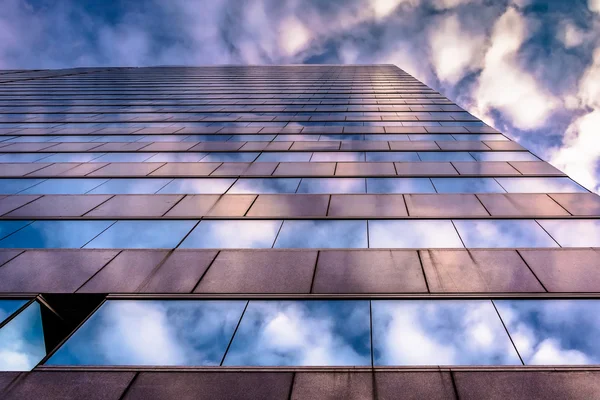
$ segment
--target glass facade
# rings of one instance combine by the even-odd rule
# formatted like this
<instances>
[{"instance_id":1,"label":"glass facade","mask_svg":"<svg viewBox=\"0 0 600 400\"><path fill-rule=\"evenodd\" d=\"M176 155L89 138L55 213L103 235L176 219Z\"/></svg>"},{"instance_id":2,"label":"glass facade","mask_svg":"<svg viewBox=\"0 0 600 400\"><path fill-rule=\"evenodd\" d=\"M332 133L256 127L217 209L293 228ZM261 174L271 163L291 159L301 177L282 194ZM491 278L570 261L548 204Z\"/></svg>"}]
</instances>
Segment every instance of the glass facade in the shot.
<instances>
[{"instance_id":1,"label":"glass facade","mask_svg":"<svg viewBox=\"0 0 600 400\"><path fill-rule=\"evenodd\" d=\"M347 66L345 65L114 68L35 72L0 72L0 371L44 371L164 367L249 371L277 367L361 367L373 372L392 367L462 366L475 369L538 366L595 366L600 363L600 349L595 340L600 328L600 198L512 140L393 65Z\"/></svg>"}]
</instances>

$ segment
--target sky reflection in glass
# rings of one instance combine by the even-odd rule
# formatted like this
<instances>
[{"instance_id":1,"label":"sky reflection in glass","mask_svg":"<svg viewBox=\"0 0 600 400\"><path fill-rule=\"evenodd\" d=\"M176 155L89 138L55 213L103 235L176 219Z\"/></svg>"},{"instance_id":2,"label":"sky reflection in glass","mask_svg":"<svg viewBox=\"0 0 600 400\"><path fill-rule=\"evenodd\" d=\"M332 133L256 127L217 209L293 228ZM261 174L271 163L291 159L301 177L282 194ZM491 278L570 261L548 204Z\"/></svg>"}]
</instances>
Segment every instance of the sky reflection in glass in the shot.
<instances>
[{"instance_id":1,"label":"sky reflection in glass","mask_svg":"<svg viewBox=\"0 0 600 400\"><path fill-rule=\"evenodd\" d=\"M27 194L84 194L90 191L108 181L108 179L75 178L64 179L49 179L19 193L24 195Z\"/></svg>"},{"instance_id":2,"label":"sky reflection in glass","mask_svg":"<svg viewBox=\"0 0 600 400\"><path fill-rule=\"evenodd\" d=\"M360 162L365 161L365 152L316 152L312 154L312 158L309 160L312 162Z\"/></svg>"},{"instance_id":3,"label":"sky reflection in glass","mask_svg":"<svg viewBox=\"0 0 600 400\"><path fill-rule=\"evenodd\" d=\"M0 299L0 323L2 322L15 312L21 307L28 302L28 300L22 299Z\"/></svg>"},{"instance_id":4,"label":"sky reflection in glass","mask_svg":"<svg viewBox=\"0 0 600 400\"><path fill-rule=\"evenodd\" d=\"M199 223L179 247L182 248L271 248L274 242L282 223L282 220L204 220Z\"/></svg>"},{"instance_id":5,"label":"sky reflection in glass","mask_svg":"<svg viewBox=\"0 0 600 400\"><path fill-rule=\"evenodd\" d=\"M472 178L463 177L459 178L431 178L432 181L438 193L505 193L505 190L492 178Z\"/></svg>"},{"instance_id":6,"label":"sky reflection in glass","mask_svg":"<svg viewBox=\"0 0 600 400\"><path fill-rule=\"evenodd\" d=\"M34 302L25 309L3 327L0 330L0 371L28 371L34 368L37 364L46 354L42 324L40 306L38 302Z\"/></svg>"},{"instance_id":7,"label":"sky reflection in glass","mask_svg":"<svg viewBox=\"0 0 600 400\"><path fill-rule=\"evenodd\" d=\"M137 153L108 153L94 160L94 162L143 162L147 160L153 156L157 153L147 153L139 152Z\"/></svg>"},{"instance_id":8,"label":"sky reflection in glass","mask_svg":"<svg viewBox=\"0 0 600 400\"><path fill-rule=\"evenodd\" d=\"M298 189L297 193L322 194L345 194L366 193L365 178L303 178Z\"/></svg>"},{"instance_id":9,"label":"sky reflection in glass","mask_svg":"<svg viewBox=\"0 0 600 400\"><path fill-rule=\"evenodd\" d=\"M429 178L366 178L367 189L367 193L377 193L381 194L392 193L435 193L435 190Z\"/></svg>"},{"instance_id":10,"label":"sky reflection in glass","mask_svg":"<svg viewBox=\"0 0 600 400\"><path fill-rule=\"evenodd\" d=\"M223 364L229 366L243 365L250 366L366 366L371 364L370 341L369 301L318 301L251 301L243 317Z\"/></svg>"},{"instance_id":11,"label":"sky reflection in glass","mask_svg":"<svg viewBox=\"0 0 600 400\"><path fill-rule=\"evenodd\" d=\"M85 246L85 248L175 248L188 232L193 228L197 221L193 220L160 220L136 221L120 220Z\"/></svg>"},{"instance_id":12,"label":"sky reflection in glass","mask_svg":"<svg viewBox=\"0 0 600 400\"><path fill-rule=\"evenodd\" d=\"M40 183L45 181L45 179L0 179L0 194L3 195L11 194L15 194L32 187Z\"/></svg>"},{"instance_id":13,"label":"sky reflection in glass","mask_svg":"<svg viewBox=\"0 0 600 400\"><path fill-rule=\"evenodd\" d=\"M245 306L245 301L145 300L112 300L107 302L47 361L46 365L105 365L212 366L220 364L228 344Z\"/></svg>"},{"instance_id":14,"label":"sky reflection in glass","mask_svg":"<svg viewBox=\"0 0 600 400\"><path fill-rule=\"evenodd\" d=\"M402 161L413 162L421 161L420 160L416 152L366 152L366 162L400 162Z\"/></svg>"},{"instance_id":15,"label":"sky reflection in glass","mask_svg":"<svg viewBox=\"0 0 600 400\"><path fill-rule=\"evenodd\" d=\"M600 300L545 300L494 300L503 321L526 365L567 365L600 364L600 343L598 339L600 332Z\"/></svg>"},{"instance_id":16,"label":"sky reflection in glass","mask_svg":"<svg viewBox=\"0 0 600 400\"><path fill-rule=\"evenodd\" d=\"M89 194L154 194L170 182L173 180L170 178L166 179L154 178L114 178L90 191Z\"/></svg>"},{"instance_id":17,"label":"sky reflection in glass","mask_svg":"<svg viewBox=\"0 0 600 400\"><path fill-rule=\"evenodd\" d=\"M32 221L15 220L11 221L8 221L0 221L0 239L4 238L16 231L31 223Z\"/></svg>"},{"instance_id":18,"label":"sky reflection in glass","mask_svg":"<svg viewBox=\"0 0 600 400\"><path fill-rule=\"evenodd\" d=\"M474 161L474 159L469 153L465 152L449 152L419 152L418 154L422 162L423 161L433 161L431 162L440 161Z\"/></svg>"},{"instance_id":19,"label":"sky reflection in glass","mask_svg":"<svg viewBox=\"0 0 600 400\"><path fill-rule=\"evenodd\" d=\"M47 158L53 154L51 153L5 153L0 155L0 163L19 163L38 162L42 162L42 160Z\"/></svg>"},{"instance_id":20,"label":"sky reflection in glass","mask_svg":"<svg viewBox=\"0 0 600 400\"><path fill-rule=\"evenodd\" d=\"M517 178L497 178L495 179L505 188L508 193L574 193L580 192L587 193L587 190L576 183L569 178L565 177L521 177Z\"/></svg>"},{"instance_id":21,"label":"sky reflection in glass","mask_svg":"<svg viewBox=\"0 0 600 400\"><path fill-rule=\"evenodd\" d=\"M490 300L471 300L467 301L453 300L382 300L372 302L374 365L522 365Z\"/></svg>"},{"instance_id":22,"label":"sky reflection in glass","mask_svg":"<svg viewBox=\"0 0 600 400\"><path fill-rule=\"evenodd\" d=\"M447 220L369 220L369 247L374 248L463 248L462 243L451 221Z\"/></svg>"},{"instance_id":23,"label":"sky reflection in glass","mask_svg":"<svg viewBox=\"0 0 600 400\"><path fill-rule=\"evenodd\" d=\"M53 163L56 162L78 162L82 163L87 162L94 161L105 153L58 153L43 159L43 162Z\"/></svg>"},{"instance_id":24,"label":"sky reflection in glass","mask_svg":"<svg viewBox=\"0 0 600 400\"><path fill-rule=\"evenodd\" d=\"M537 220L540 224L562 247L600 247L600 219L576 219L564 220L556 219L554 220Z\"/></svg>"},{"instance_id":25,"label":"sky reflection in glass","mask_svg":"<svg viewBox=\"0 0 600 400\"><path fill-rule=\"evenodd\" d=\"M263 194L286 193L295 193L300 182L300 178L240 178L231 188L228 192L228 194Z\"/></svg>"},{"instance_id":26,"label":"sky reflection in glass","mask_svg":"<svg viewBox=\"0 0 600 400\"><path fill-rule=\"evenodd\" d=\"M464 243L467 248L513 248L536 247L559 247L557 243L537 224L535 220L455 220L454 223Z\"/></svg>"},{"instance_id":27,"label":"sky reflection in glass","mask_svg":"<svg viewBox=\"0 0 600 400\"><path fill-rule=\"evenodd\" d=\"M208 155L200 160L200 162L251 162L255 160L259 153L251 152L253 153L245 152L224 152L220 153L214 152L212 153L208 153Z\"/></svg>"},{"instance_id":28,"label":"sky reflection in glass","mask_svg":"<svg viewBox=\"0 0 600 400\"><path fill-rule=\"evenodd\" d=\"M87 221L35 221L18 231L0 241L0 248L80 248L111 225L115 221L95 221L89 220Z\"/></svg>"},{"instance_id":29,"label":"sky reflection in glass","mask_svg":"<svg viewBox=\"0 0 600 400\"><path fill-rule=\"evenodd\" d=\"M306 152L264 152L258 157L257 162L307 162L310 160L312 153Z\"/></svg>"},{"instance_id":30,"label":"sky reflection in glass","mask_svg":"<svg viewBox=\"0 0 600 400\"><path fill-rule=\"evenodd\" d=\"M478 161L540 161L537 157L530 153L525 151L520 152L518 151L496 151L492 152L471 152L471 155Z\"/></svg>"},{"instance_id":31,"label":"sky reflection in glass","mask_svg":"<svg viewBox=\"0 0 600 400\"><path fill-rule=\"evenodd\" d=\"M367 225L365 220L285 220L275 243L275 248L367 248Z\"/></svg>"},{"instance_id":32,"label":"sky reflection in glass","mask_svg":"<svg viewBox=\"0 0 600 400\"><path fill-rule=\"evenodd\" d=\"M235 182L235 179L221 178L179 178L173 180L157 192L157 194L224 194L230 186Z\"/></svg>"},{"instance_id":33,"label":"sky reflection in glass","mask_svg":"<svg viewBox=\"0 0 600 400\"><path fill-rule=\"evenodd\" d=\"M147 162L198 162L208 154L206 153L189 153L159 153L145 160Z\"/></svg>"}]
</instances>

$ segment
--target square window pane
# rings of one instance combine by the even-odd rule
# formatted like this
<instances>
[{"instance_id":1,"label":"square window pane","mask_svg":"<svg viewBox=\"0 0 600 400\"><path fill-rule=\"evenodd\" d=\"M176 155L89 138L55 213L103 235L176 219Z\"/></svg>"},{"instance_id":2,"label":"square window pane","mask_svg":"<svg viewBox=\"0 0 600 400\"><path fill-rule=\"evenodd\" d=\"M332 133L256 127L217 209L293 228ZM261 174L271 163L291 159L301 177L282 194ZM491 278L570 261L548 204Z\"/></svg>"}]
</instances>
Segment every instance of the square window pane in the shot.
<instances>
[{"instance_id":1,"label":"square window pane","mask_svg":"<svg viewBox=\"0 0 600 400\"><path fill-rule=\"evenodd\" d=\"M274 247L277 248L367 248L367 226L366 221L362 220L285 220Z\"/></svg>"},{"instance_id":2,"label":"square window pane","mask_svg":"<svg viewBox=\"0 0 600 400\"><path fill-rule=\"evenodd\" d=\"M492 178L431 178L432 181L438 193L505 193L505 190Z\"/></svg>"},{"instance_id":3,"label":"square window pane","mask_svg":"<svg viewBox=\"0 0 600 400\"><path fill-rule=\"evenodd\" d=\"M462 243L451 221L447 220L369 220L369 248L463 248Z\"/></svg>"},{"instance_id":4,"label":"square window pane","mask_svg":"<svg viewBox=\"0 0 600 400\"><path fill-rule=\"evenodd\" d=\"M188 232L193 228L197 221L193 220L174 220L132 221L122 220L113 225L85 246L85 248L175 248Z\"/></svg>"},{"instance_id":5,"label":"square window pane","mask_svg":"<svg viewBox=\"0 0 600 400\"><path fill-rule=\"evenodd\" d=\"M295 193L300 182L300 178L240 178L227 193L229 194L266 194L289 193Z\"/></svg>"},{"instance_id":6,"label":"square window pane","mask_svg":"<svg viewBox=\"0 0 600 400\"><path fill-rule=\"evenodd\" d=\"M419 152L418 154L422 162L423 161L433 161L431 162L440 161L474 161L474 158L467 152L463 152L434 151L430 152Z\"/></svg>"},{"instance_id":7,"label":"square window pane","mask_svg":"<svg viewBox=\"0 0 600 400\"><path fill-rule=\"evenodd\" d=\"M0 241L0 248L80 248L110 226L115 221L91 221L35 221L18 231Z\"/></svg>"},{"instance_id":8,"label":"square window pane","mask_svg":"<svg viewBox=\"0 0 600 400\"><path fill-rule=\"evenodd\" d=\"M472 156L478 161L541 161L537 157L530 153L525 151L520 152L518 151L511 152L509 151L495 151L491 152L471 152Z\"/></svg>"},{"instance_id":9,"label":"square window pane","mask_svg":"<svg viewBox=\"0 0 600 400\"><path fill-rule=\"evenodd\" d=\"M381 300L372 302L373 338L374 362L376 366L409 365L521 365L520 360L491 302L486 300Z\"/></svg>"},{"instance_id":10,"label":"square window pane","mask_svg":"<svg viewBox=\"0 0 600 400\"><path fill-rule=\"evenodd\" d=\"M499 248L558 247L557 243L537 224L535 220L455 220L454 223L464 243L467 248Z\"/></svg>"},{"instance_id":11,"label":"square window pane","mask_svg":"<svg viewBox=\"0 0 600 400\"><path fill-rule=\"evenodd\" d=\"M308 152L263 152L256 161L259 162L307 162L310 160L312 153Z\"/></svg>"},{"instance_id":12,"label":"square window pane","mask_svg":"<svg viewBox=\"0 0 600 400\"><path fill-rule=\"evenodd\" d=\"M360 162L365 161L365 152L315 152L310 160L310 161L315 162Z\"/></svg>"},{"instance_id":13,"label":"square window pane","mask_svg":"<svg viewBox=\"0 0 600 400\"><path fill-rule=\"evenodd\" d=\"M0 371L29 371L33 369L42 358L46 356L46 351L42 324L41 311L39 303L33 302L10 321L5 326L0 329L0 355Z\"/></svg>"},{"instance_id":14,"label":"square window pane","mask_svg":"<svg viewBox=\"0 0 600 400\"><path fill-rule=\"evenodd\" d=\"M367 366L371 364L369 302L357 300L351 301L312 301L250 301L223 364L229 366Z\"/></svg>"},{"instance_id":15,"label":"square window pane","mask_svg":"<svg viewBox=\"0 0 600 400\"><path fill-rule=\"evenodd\" d=\"M508 193L576 193L578 192L587 193L587 190L576 183L569 178L565 177L521 177L517 178L496 178L497 181L505 188Z\"/></svg>"},{"instance_id":16,"label":"square window pane","mask_svg":"<svg viewBox=\"0 0 600 400\"><path fill-rule=\"evenodd\" d=\"M600 302L596 300L545 300L495 300L498 311L526 365L571 365L596 364L600 363L600 347L597 339L600 334Z\"/></svg>"},{"instance_id":17,"label":"square window pane","mask_svg":"<svg viewBox=\"0 0 600 400\"><path fill-rule=\"evenodd\" d=\"M538 220L539 224L563 247L600 247L600 219L572 219L570 220Z\"/></svg>"},{"instance_id":18,"label":"square window pane","mask_svg":"<svg viewBox=\"0 0 600 400\"><path fill-rule=\"evenodd\" d=\"M341 194L362 193L366 193L365 178L303 178L298 189L297 193L326 194Z\"/></svg>"},{"instance_id":19,"label":"square window pane","mask_svg":"<svg viewBox=\"0 0 600 400\"><path fill-rule=\"evenodd\" d=\"M420 161L420 160L416 152L366 152L366 162L390 162L413 161Z\"/></svg>"},{"instance_id":20,"label":"square window pane","mask_svg":"<svg viewBox=\"0 0 600 400\"><path fill-rule=\"evenodd\" d=\"M429 178L366 178L367 189L367 193L377 193L381 194L400 193L436 193Z\"/></svg>"},{"instance_id":21,"label":"square window pane","mask_svg":"<svg viewBox=\"0 0 600 400\"><path fill-rule=\"evenodd\" d=\"M109 300L78 330L68 340L45 364L50 365L116 365L191 366L219 366L246 304L246 301L151 300Z\"/></svg>"},{"instance_id":22,"label":"square window pane","mask_svg":"<svg viewBox=\"0 0 600 400\"><path fill-rule=\"evenodd\" d=\"M125 178L114 178L90 191L89 194L154 194L170 182L173 180L171 179L143 178L133 178L129 179Z\"/></svg>"},{"instance_id":23,"label":"square window pane","mask_svg":"<svg viewBox=\"0 0 600 400\"><path fill-rule=\"evenodd\" d=\"M108 181L107 179L81 178L59 179L49 179L22 192L18 194L84 194Z\"/></svg>"},{"instance_id":24,"label":"square window pane","mask_svg":"<svg viewBox=\"0 0 600 400\"><path fill-rule=\"evenodd\" d=\"M282 224L282 220L202 220L179 247L181 248L271 248Z\"/></svg>"},{"instance_id":25,"label":"square window pane","mask_svg":"<svg viewBox=\"0 0 600 400\"><path fill-rule=\"evenodd\" d=\"M157 192L159 194L224 194L230 186L235 182L235 179L219 178L178 178L173 180Z\"/></svg>"}]
</instances>

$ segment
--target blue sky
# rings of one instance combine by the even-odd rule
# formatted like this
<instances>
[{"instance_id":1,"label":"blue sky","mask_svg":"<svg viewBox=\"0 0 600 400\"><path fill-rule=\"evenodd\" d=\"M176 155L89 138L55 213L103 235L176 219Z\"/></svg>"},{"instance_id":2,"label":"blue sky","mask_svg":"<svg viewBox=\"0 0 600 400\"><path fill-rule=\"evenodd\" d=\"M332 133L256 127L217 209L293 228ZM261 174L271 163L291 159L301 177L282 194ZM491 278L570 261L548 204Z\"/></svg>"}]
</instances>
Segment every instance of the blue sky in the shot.
<instances>
[{"instance_id":1,"label":"blue sky","mask_svg":"<svg viewBox=\"0 0 600 400\"><path fill-rule=\"evenodd\" d=\"M116 66L299 63L393 63L444 94L475 115L516 139L590 189L600 192L600 0L547 1L521 0L490 1L486 0L192 0L83 1L3 0L0 12L0 68L59 68L75 66Z\"/></svg>"}]
</instances>

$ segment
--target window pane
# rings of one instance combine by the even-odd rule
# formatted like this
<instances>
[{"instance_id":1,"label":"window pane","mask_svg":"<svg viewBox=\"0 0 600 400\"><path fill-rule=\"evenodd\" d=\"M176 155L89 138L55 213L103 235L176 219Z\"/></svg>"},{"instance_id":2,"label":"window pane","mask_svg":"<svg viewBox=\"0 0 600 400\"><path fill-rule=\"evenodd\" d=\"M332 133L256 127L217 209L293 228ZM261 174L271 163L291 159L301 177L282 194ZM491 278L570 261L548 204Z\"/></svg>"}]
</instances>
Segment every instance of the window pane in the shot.
<instances>
[{"instance_id":1,"label":"window pane","mask_svg":"<svg viewBox=\"0 0 600 400\"><path fill-rule=\"evenodd\" d=\"M586 189L580 186L569 178L565 177L549 177L545 178L539 177L521 177L517 178L496 178L496 179L508 193L571 193L582 192L587 193Z\"/></svg>"},{"instance_id":2,"label":"window pane","mask_svg":"<svg viewBox=\"0 0 600 400\"><path fill-rule=\"evenodd\" d=\"M298 189L297 193L328 194L341 194L362 193L366 193L365 182L365 178L303 178Z\"/></svg>"},{"instance_id":3,"label":"window pane","mask_svg":"<svg viewBox=\"0 0 600 400\"><path fill-rule=\"evenodd\" d=\"M37 364L46 354L42 325L41 312L39 303L34 302L25 309L3 327L0 330L0 371L28 371L34 368Z\"/></svg>"},{"instance_id":4,"label":"window pane","mask_svg":"<svg viewBox=\"0 0 600 400\"><path fill-rule=\"evenodd\" d=\"M371 365L369 306L369 301L250 301L224 362L228 366L336 366Z\"/></svg>"},{"instance_id":5,"label":"window pane","mask_svg":"<svg viewBox=\"0 0 600 400\"><path fill-rule=\"evenodd\" d=\"M574 219L570 220L540 220L538 221L547 232L563 247L600 247L600 220L596 219L588 220L579 220Z\"/></svg>"},{"instance_id":6,"label":"window pane","mask_svg":"<svg viewBox=\"0 0 600 400\"><path fill-rule=\"evenodd\" d=\"M455 220L454 222L462 240L467 248L514 248L537 247L558 247L558 244L533 220Z\"/></svg>"},{"instance_id":7,"label":"window pane","mask_svg":"<svg viewBox=\"0 0 600 400\"><path fill-rule=\"evenodd\" d=\"M477 161L540 161L537 157L532 154L528 152L521 152L497 151L492 152L470 152Z\"/></svg>"},{"instance_id":8,"label":"window pane","mask_svg":"<svg viewBox=\"0 0 600 400\"><path fill-rule=\"evenodd\" d=\"M389 193L436 193L429 178L366 178L367 188L367 193L380 193L384 194Z\"/></svg>"},{"instance_id":9,"label":"window pane","mask_svg":"<svg viewBox=\"0 0 600 400\"><path fill-rule=\"evenodd\" d=\"M145 160L147 162L198 162L208 154L206 153L159 153Z\"/></svg>"},{"instance_id":10,"label":"window pane","mask_svg":"<svg viewBox=\"0 0 600 400\"><path fill-rule=\"evenodd\" d=\"M43 162L53 163L56 162L89 162L97 159L105 153L56 153L58 154L51 155L43 159Z\"/></svg>"},{"instance_id":11,"label":"window pane","mask_svg":"<svg viewBox=\"0 0 600 400\"><path fill-rule=\"evenodd\" d=\"M22 299L0 299L0 323L2 322L10 316L25 304L29 301L28 300Z\"/></svg>"},{"instance_id":12,"label":"window pane","mask_svg":"<svg viewBox=\"0 0 600 400\"><path fill-rule=\"evenodd\" d=\"M495 300L498 311L526 365L561 365L594 364L600 363L600 346L597 339L600 334L600 302L596 300Z\"/></svg>"},{"instance_id":13,"label":"window pane","mask_svg":"<svg viewBox=\"0 0 600 400\"><path fill-rule=\"evenodd\" d=\"M238 179L228 192L230 194L262 194L291 193L295 193L300 182L300 178L249 178L243 179Z\"/></svg>"},{"instance_id":14,"label":"window pane","mask_svg":"<svg viewBox=\"0 0 600 400\"><path fill-rule=\"evenodd\" d=\"M212 153L208 153L207 157L202 158L200 162L251 162L255 160L259 153L238 152L224 152L220 153L214 152Z\"/></svg>"},{"instance_id":15,"label":"window pane","mask_svg":"<svg viewBox=\"0 0 600 400\"><path fill-rule=\"evenodd\" d=\"M325 162L329 161L334 162L340 161L353 162L360 162L365 161L365 152L315 152L310 160L310 161L315 162Z\"/></svg>"},{"instance_id":16,"label":"window pane","mask_svg":"<svg viewBox=\"0 0 600 400\"><path fill-rule=\"evenodd\" d=\"M362 220L327 221L325 220L288 220L284 222L274 247L277 248L367 248L367 228L366 221Z\"/></svg>"},{"instance_id":17,"label":"window pane","mask_svg":"<svg viewBox=\"0 0 600 400\"><path fill-rule=\"evenodd\" d=\"M7 194L15 194L20 192L26 189L34 186L40 183L45 181L45 179L0 179L0 194L4 195Z\"/></svg>"},{"instance_id":18,"label":"window pane","mask_svg":"<svg viewBox=\"0 0 600 400\"><path fill-rule=\"evenodd\" d=\"M115 221L35 221L22 229L0 241L0 248L80 248L111 225Z\"/></svg>"},{"instance_id":19,"label":"window pane","mask_svg":"<svg viewBox=\"0 0 600 400\"><path fill-rule=\"evenodd\" d=\"M412 161L418 161L420 160L416 152L366 152L366 162L389 162Z\"/></svg>"},{"instance_id":20,"label":"window pane","mask_svg":"<svg viewBox=\"0 0 600 400\"><path fill-rule=\"evenodd\" d=\"M246 301L146 300L109 300L47 361L46 365L125 365L188 366L219 365L243 311Z\"/></svg>"},{"instance_id":21,"label":"window pane","mask_svg":"<svg viewBox=\"0 0 600 400\"><path fill-rule=\"evenodd\" d=\"M18 194L84 194L90 191L108 181L108 179L81 178L81 179L74 178L70 179L49 179Z\"/></svg>"},{"instance_id":22,"label":"window pane","mask_svg":"<svg viewBox=\"0 0 600 400\"><path fill-rule=\"evenodd\" d=\"M169 221L130 221L122 220L113 225L85 246L85 248L175 248L188 232L193 228L197 221L193 220Z\"/></svg>"},{"instance_id":23,"label":"window pane","mask_svg":"<svg viewBox=\"0 0 600 400\"><path fill-rule=\"evenodd\" d=\"M136 153L108 153L94 160L96 162L143 162L157 154L155 153L147 153L140 152Z\"/></svg>"},{"instance_id":24,"label":"window pane","mask_svg":"<svg viewBox=\"0 0 600 400\"><path fill-rule=\"evenodd\" d=\"M418 155L422 161L474 161L474 159L469 153L465 152L453 152L441 151L435 152L419 152Z\"/></svg>"},{"instance_id":25,"label":"window pane","mask_svg":"<svg viewBox=\"0 0 600 400\"><path fill-rule=\"evenodd\" d=\"M116 178L117 179L112 179L90 191L89 194L154 194L170 182L173 180L171 179L141 178L124 179Z\"/></svg>"},{"instance_id":26,"label":"window pane","mask_svg":"<svg viewBox=\"0 0 600 400\"><path fill-rule=\"evenodd\" d=\"M310 160L312 153L308 152L264 152L258 157L257 162L307 162Z\"/></svg>"},{"instance_id":27,"label":"window pane","mask_svg":"<svg viewBox=\"0 0 600 400\"><path fill-rule=\"evenodd\" d=\"M438 193L505 193L505 190L492 178L468 178L431 178L432 181Z\"/></svg>"},{"instance_id":28,"label":"window pane","mask_svg":"<svg viewBox=\"0 0 600 400\"><path fill-rule=\"evenodd\" d=\"M219 178L180 178L178 179L174 179L156 193L161 194L224 194L230 186L235 182L235 179Z\"/></svg>"},{"instance_id":29,"label":"window pane","mask_svg":"<svg viewBox=\"0 0 600 400\"><path fill-rule=\"evenodd\" d=\"M271 248L274 242L282 223L282 220L267 220L263 221L247 220L204 220L195 228L180 246L180 248Z\"/></svg>"},{"instance_id":30,"label":"window pane","mask_svg":"<svg viewBox=\"0 0 600 400\"><path fill-rule=\"evenodd\" d=\"M462 243L451 221L447 220L369 220L369 247L374 248L463 248Z\"/></svg>"},{"instance_id":31,"label":"window pane","mask_svg":"<svg viewBox=\"0 0 600 400\"><path fill-rule=\"evenodd\" d=\"M374 364L379 365L522 365L491 302L487 300L382 300L372 302Z\"/></svg>"}]
</instances>

